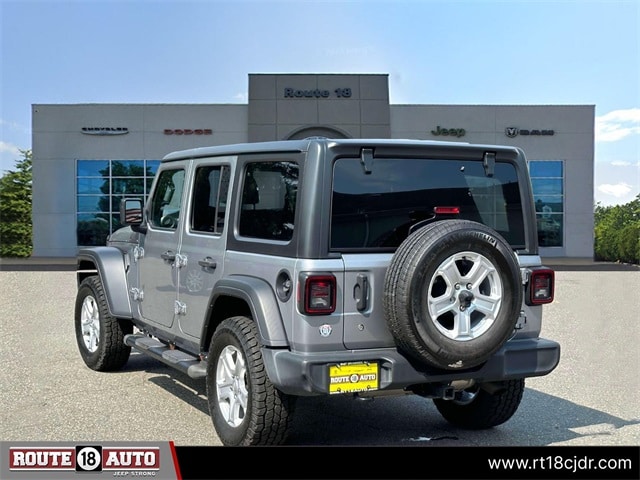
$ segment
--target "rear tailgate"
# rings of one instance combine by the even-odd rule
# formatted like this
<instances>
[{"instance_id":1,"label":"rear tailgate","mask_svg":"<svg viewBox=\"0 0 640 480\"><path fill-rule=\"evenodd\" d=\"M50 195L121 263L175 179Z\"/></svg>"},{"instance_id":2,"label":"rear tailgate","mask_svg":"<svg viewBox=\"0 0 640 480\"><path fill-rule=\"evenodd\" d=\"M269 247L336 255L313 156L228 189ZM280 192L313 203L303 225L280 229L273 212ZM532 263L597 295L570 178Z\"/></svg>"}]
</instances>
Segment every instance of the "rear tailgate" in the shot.
<instances>
[{"instance_id":1,"label":"rear tailgate","mask_svg":"<svg viewBox=\"0 0 640 480\"><path fill-rule=\"evenodd\" d=\"M395 344L386 324L382 300L383 296L384 277L392 255L388 253L372 253L368 254L346 254L342 255L345 270L343 292L344 330L344 344L347 349L355 349L389 347L393 347Z\"/></svg>"}]
</instances>

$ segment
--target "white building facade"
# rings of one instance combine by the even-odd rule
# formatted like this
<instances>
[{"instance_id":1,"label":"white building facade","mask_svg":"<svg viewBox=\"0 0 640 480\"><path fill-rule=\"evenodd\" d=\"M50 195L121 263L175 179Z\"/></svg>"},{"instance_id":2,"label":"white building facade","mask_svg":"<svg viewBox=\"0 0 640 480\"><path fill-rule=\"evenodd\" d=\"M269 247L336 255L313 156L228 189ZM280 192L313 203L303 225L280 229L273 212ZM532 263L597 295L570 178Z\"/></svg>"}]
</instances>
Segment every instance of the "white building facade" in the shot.
<instances>
[{"instance_id":1,"label":"white building facade","mask_svg":"<svg viewBox=\"0 0 640 480\"><path fill-rule=\"evenodd\" d=\"M202 146L308 137L314 135L349 138L403 138L521 146L528 158L538 216L540 254L546 257L593 258L594 228L594 105L393 105L389 103L388 75L381 74L249 74L248 104L33 104L32 109L33 190L33 257L74 257L80 246L103 245L107 235L119 227L119 202L123 197L148 195L153 177L162 157L173 151Z\"/></svg>"}]
</instances>

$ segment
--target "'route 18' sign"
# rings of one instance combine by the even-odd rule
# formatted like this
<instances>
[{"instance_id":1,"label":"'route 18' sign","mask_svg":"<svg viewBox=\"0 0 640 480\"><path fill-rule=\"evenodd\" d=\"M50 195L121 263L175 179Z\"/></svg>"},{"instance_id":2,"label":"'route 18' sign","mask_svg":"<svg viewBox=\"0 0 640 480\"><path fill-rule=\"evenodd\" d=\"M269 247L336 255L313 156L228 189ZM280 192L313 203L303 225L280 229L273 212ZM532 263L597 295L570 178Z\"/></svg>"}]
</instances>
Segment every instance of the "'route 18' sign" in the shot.
<instances>
[{"instance_id":1,"label":"'route 18' sign","mask_svg":"<svg viewBox=\"0 0 640 480\"><path fill-rule=\"evenodd\" d=\"M331 97L331 91L327 89L296 89L286 87L288 88L284 88L284 98L327 98ZM335 97L340 98L350 98L352 95L352 88L337 88L333 90Z\"/></svg>"}]
</instances>

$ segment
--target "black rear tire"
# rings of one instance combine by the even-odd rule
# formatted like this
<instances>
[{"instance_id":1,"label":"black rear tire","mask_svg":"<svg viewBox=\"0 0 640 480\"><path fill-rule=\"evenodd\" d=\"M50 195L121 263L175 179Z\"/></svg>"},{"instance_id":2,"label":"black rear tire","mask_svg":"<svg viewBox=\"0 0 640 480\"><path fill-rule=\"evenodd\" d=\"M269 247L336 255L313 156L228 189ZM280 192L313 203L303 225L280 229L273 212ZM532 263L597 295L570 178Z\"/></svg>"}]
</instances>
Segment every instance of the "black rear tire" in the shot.
<instances>
[{"instance_id":1,"label":"black rear tire","mask_svg":"<svg viewBox=\"0 0 640 480\"><path fill-rule=\"evenodd\" d=\"M504 387L492 394L481 385L469 390L458 392L453 400L434 399L434 404L443 417L450 423L458 427L466 429L487 429L504 423L514 415L518 408L522 399L525 387L525 379L504 381Z\"/></svg>"},{"instance_id":2,"label":"black rear tire","mask_svg":"<svg viewBox=\"0 0 640 480\"><path fill-rule=\"evenodd\" d=\"M282 393L271 383L266 372L258 339L257 327L250 318L239 316L225 319L217 328L212 339L209 352L206 382L210 414L216 431L224 446L273 445L283 444L287 437L296 397Z\"/></svg>"}]
</instances>

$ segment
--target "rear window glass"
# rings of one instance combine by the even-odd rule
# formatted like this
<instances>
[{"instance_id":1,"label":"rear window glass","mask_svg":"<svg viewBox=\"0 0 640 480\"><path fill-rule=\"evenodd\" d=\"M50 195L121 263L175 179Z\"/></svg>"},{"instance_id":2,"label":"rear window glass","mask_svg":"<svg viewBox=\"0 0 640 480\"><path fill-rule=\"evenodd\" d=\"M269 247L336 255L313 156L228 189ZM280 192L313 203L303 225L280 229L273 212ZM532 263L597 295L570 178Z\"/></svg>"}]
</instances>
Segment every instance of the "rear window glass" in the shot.
<instances>
[{"instance_id":1,"label":"rear window glass","mask_svg":"<svg viewBox=\"0 0 640 480\"><path fill-rule=\"evenodd\" d=\"M423 159L375 159L369 174L365 173L359 158L343 158L337 160L334 165L331 229L331 250L376 249L396 248L407 237L412 226L433 217L435 207L459 207L460 214L455 217L480 222L496 230L515 248L524 246L523 214L516 170L511 163L496 162L494 176L486 177L482 161Z\"/></svg>"}]
</instances>

